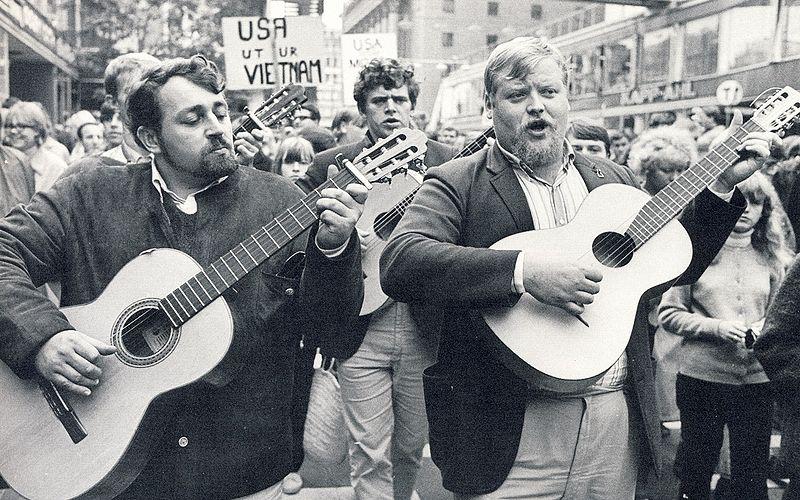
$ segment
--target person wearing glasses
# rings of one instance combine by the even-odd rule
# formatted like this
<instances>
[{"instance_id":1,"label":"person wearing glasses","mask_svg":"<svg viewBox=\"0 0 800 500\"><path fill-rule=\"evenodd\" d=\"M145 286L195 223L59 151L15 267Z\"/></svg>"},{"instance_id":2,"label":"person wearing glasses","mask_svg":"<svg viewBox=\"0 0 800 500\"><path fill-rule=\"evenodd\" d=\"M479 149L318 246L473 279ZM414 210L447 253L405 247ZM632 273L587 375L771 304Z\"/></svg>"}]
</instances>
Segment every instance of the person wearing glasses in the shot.
<instances>
[{"instance_id":1,"label":"person wearing glasses","mask_svg":"<svg viewBox=\"0 0 800 500\"><path fill-rule=\"evenodd\" d=\"M30 161L30 165L34 172L35 187L36 191L47 190L65 170L67 165L64 160L43 146L48 136L48 130L50 130L50 120L41 103L21 101L13 105L8 112L5 124L5 139L7 144L21 151L27 155Z\"/></svg>"}]
</instances>

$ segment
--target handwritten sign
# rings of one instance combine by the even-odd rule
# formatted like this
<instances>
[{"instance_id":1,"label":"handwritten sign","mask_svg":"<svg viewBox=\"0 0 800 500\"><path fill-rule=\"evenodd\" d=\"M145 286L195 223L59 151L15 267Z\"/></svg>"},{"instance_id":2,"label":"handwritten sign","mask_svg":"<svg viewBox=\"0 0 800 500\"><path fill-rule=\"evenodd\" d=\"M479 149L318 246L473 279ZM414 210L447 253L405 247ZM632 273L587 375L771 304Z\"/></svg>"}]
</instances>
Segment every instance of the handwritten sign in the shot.
<instances>
[{"instance_id":1,"label":"handwritten sign","mask_svg":"<svg viewBox=\"0 0 800 500\"><path fill-rule=\"evenodd\" d=\"M227 85L228 89L262 89L276 85L279 78L282 83L295 83L303 85L319 85L323 77L323 60L325 53L322 19L317 16L296 16L283 18L249 17L227 17L222 19L222 26Z\"/></svg>"},{"instance_id":2,"label":"handwritten sign","mask_svg":"<svg viewBox=\"0 0 800 500\"><path fill-rule=\"evenodd\" d=\"M377 57L397 58L397 41L395 33L360 33L358 34L345 34L341 35L342 53L342 76L343 92L346 100L352 103L353 88L360 72L369 61Z\"/></svg>"}]
</instances>

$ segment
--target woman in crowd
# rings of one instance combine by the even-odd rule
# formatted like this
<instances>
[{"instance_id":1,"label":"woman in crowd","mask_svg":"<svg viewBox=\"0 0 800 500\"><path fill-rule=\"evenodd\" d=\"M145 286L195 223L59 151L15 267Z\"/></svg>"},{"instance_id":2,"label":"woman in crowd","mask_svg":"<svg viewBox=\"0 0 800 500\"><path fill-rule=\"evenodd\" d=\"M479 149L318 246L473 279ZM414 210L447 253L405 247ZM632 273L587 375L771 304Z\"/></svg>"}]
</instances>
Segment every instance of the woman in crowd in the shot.
<instances>
[{"instance_id":1,"label":"woman in crowd","mask_svg":"<svg viewBox=\"0 0 800 500\"><path fill-rule=\"evenodd\" d=\"M752 350L753 340L760 332L769 302L774 295L792 256L780 226L777 208L779 204L777 193L767 177L759 172L739 185L749 203L725 245L696 284L668 289L661 300L659 320L665 329L683 337L680 366L676 386L676 395L681 421L681 442L676 460L676 468L684 498L707 500L711 478L718 460L723 438L723 427L727 425L730 436L731 475L727 499L766 500L769 446L772 423L772 401L768 378Z\"/></svg>"},{"instance_id":2,"label":"woman in crowd","mask_svg":"<svg viewBox=\"0 0 800 500\"><path fill-rule=\"evenodd\" d=\"M5 125L5 139L9 145L25 153L28 157L35 176L35 187L37 191L47 190L66 169L67 163L57 155L43 146L48 136L48 132L51 128L49 117L40 103L20 101L13 105L7 113Z\"/></svg>"},{"instance_id":3,"label":"woman in crowd","mask_svg":"<svg viewBox=\"0 0 800 500\"><path fill-rule=\"evenodd\" d=\"M276 172L295 181L304 175L314 159L314 154L313 145L307 140L298 136L289 136L284 139L278 147L276 157L277 164Z\"/></svg>"}]
</instances>

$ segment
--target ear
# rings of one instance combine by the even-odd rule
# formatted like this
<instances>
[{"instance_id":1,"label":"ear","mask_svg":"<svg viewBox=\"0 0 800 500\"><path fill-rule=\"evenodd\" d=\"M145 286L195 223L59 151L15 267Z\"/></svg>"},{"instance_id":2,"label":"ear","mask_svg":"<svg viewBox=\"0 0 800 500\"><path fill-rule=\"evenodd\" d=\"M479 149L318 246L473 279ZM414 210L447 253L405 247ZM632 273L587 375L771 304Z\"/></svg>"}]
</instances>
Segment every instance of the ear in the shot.
<instances>
[{"instance_id":1,"label":"ear","mask_svg":"<svg viewBox=\"0 0 800 500\"><path fill-rule=\"evenodd\" d=\"M153 129L144 126L140 126L135 133L137 137L144 147L149 153L157 154L161 153L161 147L160 142L156 133Z\"/></svg>"},{"instance_id":2,"label":"ear","mask_svg":"<svg viewBox=\"0 0 800 500\"><path fill-rule=\"evenodd\" d=\"M490 96L486 93L484 95L484 106L487 118L492 120L492 113L493 109L492 104L492 100Z\"/></svg>"}]
</instances>

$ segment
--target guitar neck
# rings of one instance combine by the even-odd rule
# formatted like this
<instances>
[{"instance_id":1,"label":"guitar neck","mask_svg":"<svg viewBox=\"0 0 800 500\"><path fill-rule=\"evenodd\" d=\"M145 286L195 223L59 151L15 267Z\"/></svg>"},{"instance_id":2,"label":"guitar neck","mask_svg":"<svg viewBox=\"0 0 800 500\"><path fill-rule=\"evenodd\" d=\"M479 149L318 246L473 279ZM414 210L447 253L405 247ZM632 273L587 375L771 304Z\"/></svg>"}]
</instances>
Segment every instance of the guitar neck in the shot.
<instances>
[{"instance_id":1,"label":"guitar neck","mask_svg":"<svg viewBox=\"0 0 800 500\"><path fill-rule=\"evenodd\" d=\"M468 156L482 149L486 144L488 139L494 137L494 131L493 127L490 127L455 155L452 159L456 159ZM414 197L421 186L418 186L392 208L389 212L398 220L403 216L406 210L413 200Z\"/></svg>"},{"instance_id":2,"label":"guitar neck","mask_svg":"<svg viewBox=\"0 0 800 500\"><path fill-rule=\"evenodd\" d=\"M704 157L667 185L647 202L639 212L626 232L632 238L637 249L652 237L665 225L682 211L703 189L711 185L723 171L739 159L738 149L747 133L762 129L751 120L739 128L736 132L710 151Z\"/></svg>"},{"instance_id":3,"label":"guitar neck","mask_svg":"<svg viewBox=\"0 0 800 500\"><path fill-rule=\"evenodd\" d=\"M334 177L328 180L279 216L259 230L159 301L161 307L176 328L187 321L262 263L314 224L318 219L319 215L315 207L321 190L330 187L342 188L351 183L360 182L348 169L344 169Z\"/></svg>"}]
</instances>

